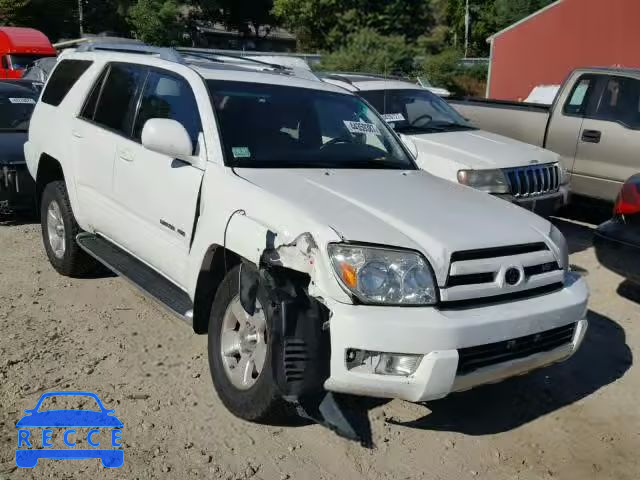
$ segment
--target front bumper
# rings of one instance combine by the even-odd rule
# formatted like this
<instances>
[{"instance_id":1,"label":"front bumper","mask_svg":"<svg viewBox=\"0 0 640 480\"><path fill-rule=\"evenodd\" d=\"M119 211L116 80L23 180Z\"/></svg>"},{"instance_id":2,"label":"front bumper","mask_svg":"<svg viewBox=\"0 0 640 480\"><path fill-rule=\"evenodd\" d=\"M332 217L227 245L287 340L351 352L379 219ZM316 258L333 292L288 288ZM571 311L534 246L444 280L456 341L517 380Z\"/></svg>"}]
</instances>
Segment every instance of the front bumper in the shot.
<instances>
[{"instance_id":1,"label":"front bumper","mask_svg":"<svg viewBox=\"0 0 640 480\"><path fill-rule=\"evenodd\" d=\"M325 385L326 390L359 395L402 399L415 402L442 398L454 391L464 390L482 384L494 382L566 359L578 349L587 327L586 315L588 292L585 280L574 274L569 274L563 289L545 295L507 303L495 304L469 309L445 310L429 307L392 307L348 305L330 301L328 305L332 312L331 323L331 374ZM576 327L571 341L555 349L484 367L458 376L459 349L496 343L540 333L574 323ZM365 373L347 368L346 353L349 349L407 354L424 355L414 374L406 376Z\"/></svg>"},{"instance_id":2,"label":"front bumper","mask_svg":"<svg viewBox=\"0 0 640 480\"><path fill-rule=\"evenodd\" d=\"M31 210L35 208L35 183L24 163L14 164L0 165L0 213L5 213Z\"/></svg>"},{"instance_id":3,"label":"front bumper","mask_svg":"<svg viewBox=\"0 0 640 480\"><path fill-rule=\"evenodd\" d=\"M516 204L541 216L548 216L552 215L559 209L568 204L570 194L568 185L561 185L558 191L551 193L536 196L528 198L517 198L511 195L496 195L505 200Z\"/></svg>"}]
</instances>

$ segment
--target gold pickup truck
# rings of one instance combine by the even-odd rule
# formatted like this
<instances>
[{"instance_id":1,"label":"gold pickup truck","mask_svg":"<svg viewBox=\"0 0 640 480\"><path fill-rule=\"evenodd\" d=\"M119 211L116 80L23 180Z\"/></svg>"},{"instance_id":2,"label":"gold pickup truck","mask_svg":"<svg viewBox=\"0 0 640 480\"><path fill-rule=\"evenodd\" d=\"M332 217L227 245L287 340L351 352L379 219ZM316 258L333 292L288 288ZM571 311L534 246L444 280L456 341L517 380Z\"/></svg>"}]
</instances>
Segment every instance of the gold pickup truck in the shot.
<instances>
[{"instance_id":1,"label":"gold pickup truck","mask_svg":"<svg viewBox=\"0 0 640 480\"><path fill-rule=\"evenodd\" d=\"M624 181L640 171L640 69L584 68L572 72L559 90L551 106L525 103L478 99L448 100L451 105L479 128L507 136L551 150L561 155L563 162L569 173L572 194L608 201L614 201Z\"/></svg>"}]
</instances>

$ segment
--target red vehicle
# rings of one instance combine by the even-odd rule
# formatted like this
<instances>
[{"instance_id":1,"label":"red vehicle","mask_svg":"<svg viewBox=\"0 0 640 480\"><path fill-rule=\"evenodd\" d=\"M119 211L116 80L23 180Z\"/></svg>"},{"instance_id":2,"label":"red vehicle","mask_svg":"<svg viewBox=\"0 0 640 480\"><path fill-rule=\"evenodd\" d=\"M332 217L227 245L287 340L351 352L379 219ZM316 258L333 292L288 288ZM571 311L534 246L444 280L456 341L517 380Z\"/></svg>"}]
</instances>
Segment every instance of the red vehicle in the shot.
<instances>
[{"instance_id":1,"label":"red vehicle","mask_svg":"<svg viewBox=\"0 0 640 480\"><path fill-rule=\"evenodd\" d=\"M41 32L37 30L29 28L13 27L0 27L0 79L5 78L21 78L23 70L32 63L39 58L56 56L57 52L47 37Z\"/></svg>"}]
</instances>

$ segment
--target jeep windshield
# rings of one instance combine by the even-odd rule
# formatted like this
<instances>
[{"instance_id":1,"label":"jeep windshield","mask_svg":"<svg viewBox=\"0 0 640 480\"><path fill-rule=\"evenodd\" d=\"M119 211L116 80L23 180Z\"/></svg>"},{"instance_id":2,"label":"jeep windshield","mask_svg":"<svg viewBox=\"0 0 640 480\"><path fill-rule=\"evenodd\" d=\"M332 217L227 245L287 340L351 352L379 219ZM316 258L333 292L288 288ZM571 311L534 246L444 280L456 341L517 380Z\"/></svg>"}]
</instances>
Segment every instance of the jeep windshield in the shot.
<instances>
[{"instance_id":1,"label":"jeep windshield","mask_svg":"<svg viewBox=\"0 0 640 480\"><path fill-rule=\"evenodd\" d=\"M369 102L397 132L408 134L447 132L452 131L472 130L476 129L446 102L436 95L427 90L413 89L383 90L362 91L357 93Z\"/></svg>"},{"instance_id":2,"label":"jeep windshield","mask_svg":"<svg viewBox=\"0 0 640 480\"><path fill-rule=\"evenodd\" d=\"M234 167L261 168L277 168L392 169L413 170L418 169L388 126L365 102L355 96L327 91L277 85L209 80L208 85L216 112L225 153L225 164Z\"/></svg>"},{"instance_id":3,"label":"jeep windshield","mask_svg":"<svg viewBox=\"0 0 640 480\"><path fill-rule=\"evenodd\" d=\"M5 132L10 131L26 132L28 130L30 119L36 103L36 94L28 90L22 89L7 89L0 92L0 130Z\"/></svg>"}]
</instances>

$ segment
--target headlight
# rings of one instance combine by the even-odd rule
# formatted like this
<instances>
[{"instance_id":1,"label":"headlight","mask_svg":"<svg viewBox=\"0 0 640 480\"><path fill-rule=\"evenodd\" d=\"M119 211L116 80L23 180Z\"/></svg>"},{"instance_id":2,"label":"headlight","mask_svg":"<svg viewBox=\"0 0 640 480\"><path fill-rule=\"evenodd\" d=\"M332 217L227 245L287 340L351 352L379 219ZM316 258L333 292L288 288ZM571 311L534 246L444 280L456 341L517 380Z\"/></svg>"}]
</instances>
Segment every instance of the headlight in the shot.
<instances>
[{"instance_id":1,"label":"headlight","mask_svg":"<svg viewBox=\"0 0 640 480\"><path fill-rule=\"evenodd\" d=\"M568 246L566 240L564 236L558 228L553 225L551 225L550 233L549 236L556 248L557 249L556 254L560 263L561 268L568 272L569 266L569 255Z\"/></svg>"},{"instance_id":2,"label":"headlight","mask_svg":"<svg viewBox=\"0 0 640 480\"><path fill-rule=\"evenodd\" d=\"M340 281L352 294L365 303L392 305L433 305L437 302L436 283L430 266L423 256L415 252L363 246L340 244L329 244L328 251L335 271Z\"/></svg>"},{"instance_id":3,"label":"headlight","mask_svg":"<svg viewBox=\"0 0 640 480\"><path fill-rule=\"evenodd\" d=\"M510 190L508 182L504 174L501 170L496 169L494 170L460 170L457 175L459 183L463 184L488 193L509 193Z\"/></svg>"}]
</instances>

